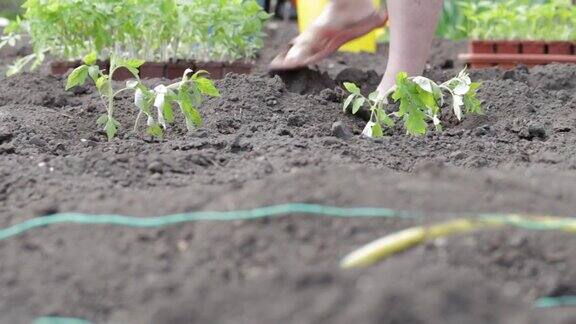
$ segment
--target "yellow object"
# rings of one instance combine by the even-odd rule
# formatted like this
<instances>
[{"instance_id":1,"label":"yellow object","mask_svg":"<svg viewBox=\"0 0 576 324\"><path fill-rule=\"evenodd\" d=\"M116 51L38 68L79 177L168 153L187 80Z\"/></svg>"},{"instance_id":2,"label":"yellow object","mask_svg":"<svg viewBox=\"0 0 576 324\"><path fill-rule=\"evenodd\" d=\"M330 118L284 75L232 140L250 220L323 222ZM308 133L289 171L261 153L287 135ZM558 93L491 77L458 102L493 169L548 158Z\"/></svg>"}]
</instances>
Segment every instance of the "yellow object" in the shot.
<instances>
[{"instance_id":1,"label":"yellow object","mask_svg":"<svg viewBox=\"0 0 576 324\"><path fill-rule=\"evenodd\" d=\"M297 0L297 7L299 26L300 31L304 31L320 14L325 6L328 4L329 0ZM341 47L339 51L352 52L356 53L361 52L376 53L377 49L377 31L372 31L364 36L348 43ZM380 6L380 0L373 0L378 9Z\"/></svg>"},{"instance_id":2,"label":"yellow object","mask_svg":"<svg viewBox=\"0 0 576 324\"><path fill-rule=\"evenodd\" d=\"M367 267L375 264L391 256L428 241L483 229L511 225L523 228L542 230L558 230L576 233L576 220L569 218L563 218L548 216L527 216L512 214L506 215L496 215L473 219L461 218L427 226L419 226L406 229L399 232L388 235L370 243L354 251L345 257L341 262L341 268L352 268Z\"/></svg>"},{"instance_id":3,"label":"yellow object","mask_svg":"<svg viewBox=\"0 0 576 324\"><path fill-rule=\"evenodd\" d=\"M409 228L386 236L364 246L346 256L341 263L341 268L358 268L371 266L389 257L431 240L463 233L494 226L502 226L503 224L497 221L477 221L466 219L455 219L438 224L427 226L421 226Z\"/></svg>"},{"instance_id":4,"label":"yellow object","mask_svg":"<svg viewBox=\"0 0 576 324\"><path fill-rule=\"evenodd\" d=\"M424 242L426 238L426 229L423 227L413 227L384 237L366 245L348 255L342 260L341 265L342 268L356 268L367 267L375 264L386 258L411 248Z\"/></svg>"},{"instance_id":5,"label":"yellow object","mask_svg":"<svg viewBox=\"0 0 576 324\"><path fill-rule=\"evenodd\" d=\"M475 230L479 228L488 226L488 222L482 222L482 223L468 219L456 219L454 220L430 226L426 230L426 240L432 240L453 235L467 232ZM494 223L493 226L502 226L498 223Z\"/></svg>"}]
</instances>

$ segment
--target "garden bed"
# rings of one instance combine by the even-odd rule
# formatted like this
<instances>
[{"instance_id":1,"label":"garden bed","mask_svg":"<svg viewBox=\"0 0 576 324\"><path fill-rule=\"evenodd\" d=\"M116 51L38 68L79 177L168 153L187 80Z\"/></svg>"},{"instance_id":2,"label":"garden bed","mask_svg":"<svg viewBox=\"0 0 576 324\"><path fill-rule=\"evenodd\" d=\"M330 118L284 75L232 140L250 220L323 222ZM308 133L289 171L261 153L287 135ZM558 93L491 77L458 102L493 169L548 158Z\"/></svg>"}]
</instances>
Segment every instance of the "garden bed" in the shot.
<instances>
[{"instance_id":1,"label":"garden bed","mask_svg":"<svg viewBox=\"0 0 576 324\"><path fill-rule=\"evenodd\" d=\"M199 210L232 210L289 202L305 202L344 206L376 206L423 211L428 215L424 223L450 218L465 212L521 212L573 216L576 209L576 65L556 65L508 70L489 69L472 73L472 78L484 82L479 93L487 114L448 123L444 132L420 138L406 136L400 128L391 130L384 139L338 138L342 126L358 136L366 122L342 113L343 93L335 87L340 79L375 86L379 73L345 68L350 62L345 54L322 65L325 73L303 71L278 77L230 75L217 82L223 97L207 100L202 109L206 126L190 134L175 125L161 142L129 131L134 111L129 95L118 101L117 118L124 125L112 143L93 126L102 110L97 92L89 86L63 91L64 78L40 73L18 75L0 82L0 223L2 227L37 216L70 211L148 216ZM32 318L44 315L74 316L98 323L443 323L573 323L575 309L536 310L531 307L538 296L576 295L576 236L554 232L538 233L509 229L465 235L424 245L366 270L344 271L338 268L340 258L362 244L421 221L370 219L338 219L296 216L256 221L202 222L161 229L133 229L104 226L52 225L0 243L0 283L2 299L0 323L29 323ZM440 81L456 72L434 65L426 75ZM380 58L366 55L364 61L379 64L357 68L381 70ZM434 50L446 57L442 47Z\"/></svg>"}]
</instances>

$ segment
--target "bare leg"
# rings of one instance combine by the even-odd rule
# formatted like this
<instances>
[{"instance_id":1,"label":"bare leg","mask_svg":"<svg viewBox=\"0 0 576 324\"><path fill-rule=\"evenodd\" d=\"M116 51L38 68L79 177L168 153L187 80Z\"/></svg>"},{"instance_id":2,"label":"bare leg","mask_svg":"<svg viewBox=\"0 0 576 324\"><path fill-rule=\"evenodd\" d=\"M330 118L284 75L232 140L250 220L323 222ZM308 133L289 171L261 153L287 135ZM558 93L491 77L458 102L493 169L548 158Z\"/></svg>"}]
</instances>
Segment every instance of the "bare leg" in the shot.
<instances>
[{"instance_id":1,"label":"bare leg","mask_svg":"<svg viewBox=\"0 0 576 324\"><path fill-rule=\"evenodd\" d=\"M442 0L387 0L388 11L390 18L390 51L388 65L382 81L378 88L381 93L385 92L395 85L395 81L396 75L400 72L406 72L410 75L414 76L421 75L425 68L436 29L442 5Z\"/></svg>"}]
</instances>

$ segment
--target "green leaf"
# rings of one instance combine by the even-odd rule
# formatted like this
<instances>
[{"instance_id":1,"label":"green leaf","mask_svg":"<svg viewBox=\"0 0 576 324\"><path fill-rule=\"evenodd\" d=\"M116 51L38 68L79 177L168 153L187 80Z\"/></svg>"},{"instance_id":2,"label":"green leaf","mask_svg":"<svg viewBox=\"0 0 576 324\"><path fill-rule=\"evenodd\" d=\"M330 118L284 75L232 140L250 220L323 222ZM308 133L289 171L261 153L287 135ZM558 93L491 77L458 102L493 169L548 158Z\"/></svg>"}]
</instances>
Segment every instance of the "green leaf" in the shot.
<instances>
[{"instance_id":1,"label":"green leaf","mask_svg":"<svg viewBox=\"0 0 576 324\"><path fill-rule=\"evenodd\" d=\"M391 127L395 126L395 124L393 120L389 117L383 109L377 109L376 114L377 119L380 123L384 123L386 126Z\"/></svg>"},{"instance_id":2,"label":"green leaf","mask_svg":"<svg viewBox=\"0 0 576 324\"><path fill-rule=\"evenodd\" d=\"M372 137L375 138L379 138L383 137L383 131L382 127L380 123L375 123L372 127Z\"/></svg>"},{"instance_id":3,"label":"green leaf","mask_svg":"<svg viewBox=\"0 0 576 324\"><path fill-rule=\"evenodd\" d=\"M196 79L200 77L204 77L201 75L205 75L209 76L211 74L208 71L204 70L200 70L196 72L191 76L192 79ZM189 74L190 73L186 74L189 75ZM191 72L191 69L190 70Z\"/></svg>"},{"instance_id":4,"label":"green leaf","mask_svg":"<svg viewBox=\"0 0 576 324\"><path fill-rule=\"evenodd\" d=\"M399 84L405 83L403 82L408 79L408 74L405 72L399 72L396 77L396 83Z\"/></svg>"},{"instance_id":5,"label":"green leaf","mask_svg":"<svg viewBox=\"0 0 576 324\"><path fill-rule=\"evenodd\" d=\"M166 100L163 105L162 110L165 120L169 123L173 123L175 119L174 116L172 105L170 104L168 100Z\"/></svg>"},{"instance_id":6,"label":"green leaf","mask_svg":"<svg viewBox=\"0 0 576 324\"><path fill-rule=\"evenodd\" d=\"M107 75L101 75L96 81L96 86L100 94L106 97L112 95L110 87L110 83L109 78Z\"/></svg>"},{"instance_id":7,"label":"green leaf","mask_svg":"<svg viewBox=\"0 0 576 324\"><path fill-rule=\"evenodd\" d=\"M139 72L138 68L130 67L126 67L129 71L134 77L134 78L138 79L139 77Z\"/></svg>"},{"instance_id":8,"label":"green leaf","mask_svg":"<svg viewBox=\"0 0 576 324\"><path fill-rule=\"evenodd\" d=\"M195 81L198 88L202 94L205 94L209 96L215 97L219 97L220 95L219 91L211 80L203 77L197 77Z\"/></svg>"},{"instance_id":9,"label":"green leaf","mask_svg":"<svg viewBox=\"0 0 576 324\"><path fill-rule=\"evenodd\" d=\"M359 88L353 83L348 82L344 82L343 84L347 91L354 94L358 95L361 93Z\"/></svg>"},{"instance_id":10,"label":"green leaf","mask_svg":"<svg viewBox=\"0 0 576 324\"><path fill-rule=\"evenodd\" d=\"M352 111L352 114L356 114L364 104L366 99L363 97L359 97L354 100Z\"/></svg>"},{"instance_id":11,"label":"green leaf","mask_svg":"<svg viewBox=\"0 0 576 324\"><path fill-rule=\"evenodd\" d=\"M76 86L82 85L85 83L86 79L88 76L88 67L87 65L83 65L73 70L71 74L68 77L66 86L66 90L68 90Z\"/></svg>"},{"instance_id":12,"label":"green leaf","mask_svg":"<svg viewBox=\"0 0 576 324\"><path fill-rule=\"evenodd\" d=\"M7 35L19 33L21 33L23 28L22 23L21 17L20 16L16 16L16 19L12 20L4 29L4 34Z\"/></svg>"},{"instance_id":13,"label":"green leaf","mask_svg":"<svg viewBox=\"0 0 576 324\"><path fill-rule=\"evenodd\" d=\"M108 140L112 140L115 136L117 132L117 128L119 124L119 123L112 118L109 118L106 123L105 128L106 133L108 138Z\"/></svg>"},{"instance_id":14,"label":"green leaf","mask_svg":"<svg viewBox=\"0 0 576 324\"><path fill-rule=\"evenodd\" d=\"M198 128L202 126L203 122L202 117L198 110L195 108L191 106L187 108L186 117L187 123L189 127L194 126L191 128L195 127Z\"/></svg>"},{"instance_id":15,"label":"green leaf","mask_svg":"<svg viewBox=\"0 0 576 324\"><path fill-rule=\"evenodd\" d=\"M469 91L468 94L476 94L477 90L481 87L481 83L479 82L472 82L469 87Z\"/></svg>"},{"instance_id":16,"label":"green leaf","mask_svg":"<svg viewBox=\"0 0 576 324\"><path fill-rule=\"evenodd\" d=\"M122 59L118 64L119 66L123 66L127 68L136 69L140 68L145 62L144 60L136 59Z\"/></svg>"},{"instance_id":17,"label":"green leaf","mask_svg":"<svg viewBox=\"0 0 576 324\"><path fill-rule=\"evenodd\" d=\"M343 108L344 112L345 112L352 102L356 96L355 94L350 94L344 102L344 106Z\"/></svg>"},{"instance_id":18,"label":"green leaf","mask_svg":"<svg viewBox=\"0 0 576 324\"><path fill-rule=\"evenodd\" d=\"M192 99L189 93L185 91L180 91L178 95L178 102L185 117L187 124L188 129L191 130L191 129L201 127L202 123L202 119L201 115L198 110L194 107L192 103Z\"/></svg>"},{"instance_id":19,"label":"green leaf","mask_svg":"<svg viewBox=\"0 0 576 324\"><path fill-rule=\"evenodd\" d=\"M405 92L409 91L407 87L408 76L406 72L401 72L397 74L396 81L396 89L393 94L392 97L395 102L397 102L402 96Z\"/></svg>"},{"instance_id":20,"label":"green leaf","mask_svg":"<svg viewBox=\"0 0 576 324\"><path fill-rule=\"evenodd\" d=\"M121 68L123 68L129 71L135 79L139 79L139 70L136 68L128 66L121 66ZM118 70L115 70L114 73L115 75Z\"/></svg>"},{"instance_id":21,"label":"green leaf","mask_svg":"<svg viewBox=\"0 0 576 324\"><path fill-rule=\"evenodd\" d=\"M433 94L425 90L420 87L417 88L419 98L424 105L430 109L434 109L438 107L438 105L435 98Z\"/></svg>"},{"instance_id":22,"label":"green leaf","mask_svg":"<svg viewBox=\"0 0 576 324\"><path fill-rule=\"evenodd\" d=\"M472 114L481 114L483 113L480 100L475 97L476 96L469 95L465 95L463 99L464 104L466 112Z\"/></svg>"},{"instance_id":23,"label":"green leaf","mask_svg":"<svg viewBox=\"0 0 576 324\"><path fill-rule=\"evenodd\" d=\"M186 96L188 100L190 100L191 105L196 107L197 106L201 105L202 101L202 94L195 83L187 83L180 86L179 96L182 95Z\"/></svg>"},{"instance_id":24,"label":"green leaf","mask_svg":"<svg viewBox=\"0 0 576 324\"><path fill-rule=\"evenodd\" d=\"M108 115L106 114L101 115L98 119L96 120L97 124L102 126L106 124L108 121Z\"/></svg>"},{"instance_id":25,"label":"green leaf","mask_svg":"<svg viewBox=\"0 0 576 324\"><path fill-rule=\"evenodd\" d=\"M96 64L97 58L97 54L94 52L91 53L87 55L83 58L83 62L87 65L92 65Z\"/></svg>"},{"instance_id":26,"label":"green leaf","mask_svg":"<svg viewBox=\"0 0 576 324\"><path fill-rule=\"evenodd\" d=\"M480 100L476 97L476 93L479 88L481 84L477 82L472 82L474 83L471 83L469 92L464 96L463 100L466 112L468 113L475 114L481 114L483 113Z\"/></svg>"},{"instance_id":27,"label":"green leaf","mask_svg":"<svg viewBox=\"0 0 576 324\"><path fill-rule=\"evenodd\" d=\"M398 86L396 90L392 95L392 99L396 102L398 102L400 99L402 95L402 89L399 87Z\"/></svg>"},{"instance_id":28,"label":"green leaf","mask_svg":"<svg viewBox=\"0 0 576 324\"><path fill-rule=\"evenodd\" d=\"M152 124L153 125L148 126L147 131L151 136L158 138L162 138L164 134L164 132L160 124L156 123Z\"/></svg>"},{"instance_id":29,"label":"green leaf","mask_svg":"<svg viewBox=\"0 0 576 324\"><path fill-rule=\"evenodd\" d=\"M100 70L98 66L94 65L93 65L89 67L88 72L89 76L91 77L94 82L96 82L100 76Z\"/></svg>"},{"instance_id":30,"label":"green leaf","mask_svg":"<svg viewBox=\"0 0 576 324\"><path fill-rule=\"evenodd\" d=\"M425 113L417 109L413 109L410 114L405 117L406 121L405 120L405 125L408 134L418 136L425 135L427 130L427 124L425 120L426 116Z\"/></svg>"}]
</instances>

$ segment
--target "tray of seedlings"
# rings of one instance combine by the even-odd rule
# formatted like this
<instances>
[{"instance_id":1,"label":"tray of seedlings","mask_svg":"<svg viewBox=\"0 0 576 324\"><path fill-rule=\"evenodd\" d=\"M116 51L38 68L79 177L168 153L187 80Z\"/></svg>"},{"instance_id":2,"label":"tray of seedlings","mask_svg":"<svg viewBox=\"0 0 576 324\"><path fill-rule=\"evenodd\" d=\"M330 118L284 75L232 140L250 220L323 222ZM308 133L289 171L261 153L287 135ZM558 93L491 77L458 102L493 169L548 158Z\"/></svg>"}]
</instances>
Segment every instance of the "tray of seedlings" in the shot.
<instances>
[{"instance_id":1,"label":"tray of seedlings","mask_svg":"<svg viewBox=\"0 0 576 324\"><path fill-rule=\"evenodd\" d=\"M536 4L520 0L515 1L501 2L496 4L488 2L471 3L467 8L470 12L468 22L472 39L469 46L469 53L460 55L460 59L470 64L472 68L498 66L509 68L519 64L531 66L554 63L576 63L576 9L570 0L562 0L548 1Z\"/></svg>"}]
</instances>

